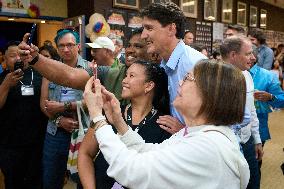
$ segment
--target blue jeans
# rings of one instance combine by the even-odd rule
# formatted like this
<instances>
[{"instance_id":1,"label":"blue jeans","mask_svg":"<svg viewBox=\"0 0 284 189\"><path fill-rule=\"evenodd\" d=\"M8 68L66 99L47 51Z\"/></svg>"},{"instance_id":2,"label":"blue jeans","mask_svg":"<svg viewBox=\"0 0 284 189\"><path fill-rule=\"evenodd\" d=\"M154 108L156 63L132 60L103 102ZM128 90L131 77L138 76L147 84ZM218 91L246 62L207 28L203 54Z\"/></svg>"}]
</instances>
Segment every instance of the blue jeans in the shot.
<instances>
[{"instance_id":1,"label":"blue jeans","mask_svg":"<svg viewBox=\"0 0 284 189\"><path fill-rule=\"evenodd\" d=\"M260 187L260 178L258 161L256 158L255 146L253 137L251 136L249 140L244 144L241 144L243 150L244 156L248 163L250 171L250 179L248 184L247 189L259 189Z\"/></svg>"},{"instance_id":2,"label":"blue jeans","mask_svg":"<svg viewBox=\"0 0 284 189\"><path fill-rule=\"evenodd\" d=\"M43 161L43 189L61 189L63 188L64 180L65 172L66 174L68 156L71 136L71 134L64 130L60 128L58 128L56 135L52 135L48 133L46 133L45 142L44 140Z\"/></svg>"}]
</instances>

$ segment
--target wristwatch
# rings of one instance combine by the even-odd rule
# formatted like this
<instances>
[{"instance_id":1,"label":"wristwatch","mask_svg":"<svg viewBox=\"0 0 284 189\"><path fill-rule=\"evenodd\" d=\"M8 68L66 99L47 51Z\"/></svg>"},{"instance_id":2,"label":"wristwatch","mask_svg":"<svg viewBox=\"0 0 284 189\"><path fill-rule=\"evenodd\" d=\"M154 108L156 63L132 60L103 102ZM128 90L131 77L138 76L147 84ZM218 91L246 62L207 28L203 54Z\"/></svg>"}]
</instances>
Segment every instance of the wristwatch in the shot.
<instances>
[{"instance_id":1,"label":"wristwatch","mask_svg":"<svg viewBox=\"0 0 284 189\"><path fill-rule=\"evenodd\" d=\"M275 101L276 99L276 98L272 93L271 95L271 101Z\"/></svg>"},{"instance_id":2,"label":"wristwatch","mask_svg":"<svg viewBox=\"0 0 284 189\"><path fill-rule=\"evenodd\" d=\"M39 55L37 54L33 59L30 63L29 61L29 65L33 65L37 63L39 59Z\"/></svg>"},{"instance_id":3,"label":"wristwatch","mask_svg":"<svg viewBox=\"0 0 284 189\"><path fill-rule=\"evenodd\" d=\"M63 116L58 116L60 117L57 117L55 121L55 125L58 127L60 127L60 121Z\"/></svg>"}]
</instances>

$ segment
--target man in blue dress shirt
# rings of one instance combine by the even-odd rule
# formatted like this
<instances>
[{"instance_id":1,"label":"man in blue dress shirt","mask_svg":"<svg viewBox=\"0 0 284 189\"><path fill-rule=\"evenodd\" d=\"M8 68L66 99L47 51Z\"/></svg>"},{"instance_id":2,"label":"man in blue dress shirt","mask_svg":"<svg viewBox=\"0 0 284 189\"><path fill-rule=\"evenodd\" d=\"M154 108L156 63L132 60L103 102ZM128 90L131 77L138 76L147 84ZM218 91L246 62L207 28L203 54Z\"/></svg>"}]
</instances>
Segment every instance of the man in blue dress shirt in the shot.
<instances>
[{"instance_id":1,"label":"man in blue dress shirt","mask_svg":"<svg viewBox=\"0 0 284 189\"><path fill-rule=\"evenodd\" d=\"M264 33L258 29L251 29L253 30L249 31L248 36L254 45L256 45L258 52L257 59L258 57L258 63L257 61L258 66L268 70L271 70L274 58L274 54L271 48L269 48L266 44L266 37Z\"/></svg>"},{"instance_id":2,"label":"man in blue dress shirt","mask_svg":"<svg viewBox=\"0 0 284 189\"><path fill-rule=\"evenodd\" d=\"M182 39L183 39L185 31L184 25L185 21L185 17L181 9L174 3L170 2L166 3L154 3L142 10L141 15L143 19L142 23L144 28L141 38L145 39L148 47L147 52L150 53L158 53L162 58L161 66L164 68L168 76L168 86L170 97L170 106L171 116L161 116L158 120L158 122L163 129L173 134L183 128L184 121L180 115L173 106L172 102L176 97L179 85L179 81L182 80L186 73L192 70L194 66L199 60L208 58L207 57L185 44Z\"/></svg>"},{"instance_id":3,"label":"man in blue dress shirt","mask_svg":"<svg viewBox=\"0 0 284 189\"><path fill-rule=\"evenodd\" d=\"M268 126L268 114L272 112L272 108L284 108L284 93L280 86L279 80L276 75L269 71L260 67L257 63L257 59L254 64L251 65L251 69L249 71L253 79L255 90L254 94L256 111L257 112L257 116L259 120L259 130L261 141L263 146L267 140L271 139ZM257 57L257 50L255 46L254 51L255 57ZM260 171L262 161L260 159L259 164L259 169Z\"/></svg>"}]
</instances>

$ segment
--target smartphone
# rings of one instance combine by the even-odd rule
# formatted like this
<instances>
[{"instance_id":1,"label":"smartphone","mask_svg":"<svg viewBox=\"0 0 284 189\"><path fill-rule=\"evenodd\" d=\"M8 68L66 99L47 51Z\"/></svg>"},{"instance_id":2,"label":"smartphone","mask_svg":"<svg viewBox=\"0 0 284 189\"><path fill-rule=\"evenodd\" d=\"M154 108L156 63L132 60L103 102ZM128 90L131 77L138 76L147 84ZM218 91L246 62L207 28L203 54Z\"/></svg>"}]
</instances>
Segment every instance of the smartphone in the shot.
<instances>
[{"instance_id":1,"label":"smartphone","mask_svg":"<svg viewBox=\"0 0 284 189\"><path fill-rule=\"evenodd\" d=\"M95 81L97 78L97 66L96 62L93 62L91 67L93 72L94 80L93 81L92 90L95 94Z\"/></svg>"},{"instance_id":2,"label":"smartphone","mask_svg":"<svg viewBox=\"0 0 284 189\"><path fill-rule=\"evenodd\" d=\"M97 79L97 64L96 63L92 65L94 66L92 67L93 71L94 79Z\"/></svg>"},{"instance_id":3,"label":"smartphone","mask_svg":"<svg viewBox=\"0 0 284 189\"><path fill-rule=\"evenodd\" d=\"M15 63L14 66L14 71L19 70L17 69L21 69L23 72L24 64L22 61L19 61Z\"/></svg>"},{"instance_id":4,"label":"smartphone","mask_svg":"<svg viewBox=\"0 0 284 189\"><path fill-rule=\"evenodd\" d=\"M31 45L33 39L36 29L37 24L35 22L32 26L29 37L27 43L29 45Z\"/></svg>"}]
</instances>

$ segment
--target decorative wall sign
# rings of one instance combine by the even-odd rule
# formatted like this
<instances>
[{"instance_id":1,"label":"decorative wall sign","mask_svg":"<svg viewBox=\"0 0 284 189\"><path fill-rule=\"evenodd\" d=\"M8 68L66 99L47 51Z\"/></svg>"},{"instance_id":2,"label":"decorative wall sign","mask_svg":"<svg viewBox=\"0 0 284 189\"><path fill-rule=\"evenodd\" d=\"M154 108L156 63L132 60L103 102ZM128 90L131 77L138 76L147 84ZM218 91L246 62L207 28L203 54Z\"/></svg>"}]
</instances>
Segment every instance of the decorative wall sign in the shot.
<instances>
[{"instance_id":1,"label":"decorative wall sign","mask_svg":"<svg viewBox=\"0 0 284 189\"><path fill-rule=\"evenodd\" d=\"M233 4L233 0L223 0L222 5L222 22L228 23L232 23L232 18Z\"/></svg>"},{"instance_id":2,"label":"decorative wall sign","mask_svg":"<svg viewBox=\"0 0 284 189\"><path fill-rule=\"evenodd\" d=\"M139 7L139 1L137 0L113 0L113 4L115 7L119 7L133 9L138 9Z\"/></svg>"},{"instance_id":3,"label":"decorative wall sign","mask_svg":"<svg viewBox=\"0 0 284 189\"><path fill-rule=\"evenodd\" d=\"M267 11L263 9L261 9L260 12L260 28L266 28L267 24Z\"/></svg>"},{"instance_id":4,"label":"decorative wall sign","mask_svg":"<svg viewBox=\"0 0 284 189\"><path fill-rule=\"evenodd\" d=\"M197 4L198 4L197 0L180 0L180 4L181 8L185 15L185 16L195 18L197 18Z\"/></svg>"},{"instance_id":5,"label":"decorative wall sign","mask_svg":"<svg viewBox=\"0 0 284 189\"><path fill-rule=\"evenodd\" d=\"M244 26L246 26L247 20L247 7L246 3L238 2L237 7L237 24Z\"/></svg>"},{"instance_id":6,"label":"decorative wall sign","mask_svg":"<svg viewBox=\"0 0 284 189\"><path fill-rule=\"evenodd\" d=\"M204 19L207 20L213 21L217 20L216 16L217 8L217 0L204 0Z\"/></svg>"},{"instance_id":7,"label":"decorative wall sign","mask_svg":"<svg viewBox=\"0 0 284 189\"><path fill-rule=\"evenodd\" d=\"M250 6L250 10L249 25L251 27L257 27L258 15L257 11L257 7L253 6Z\"/></svg>"}]
</instances>

